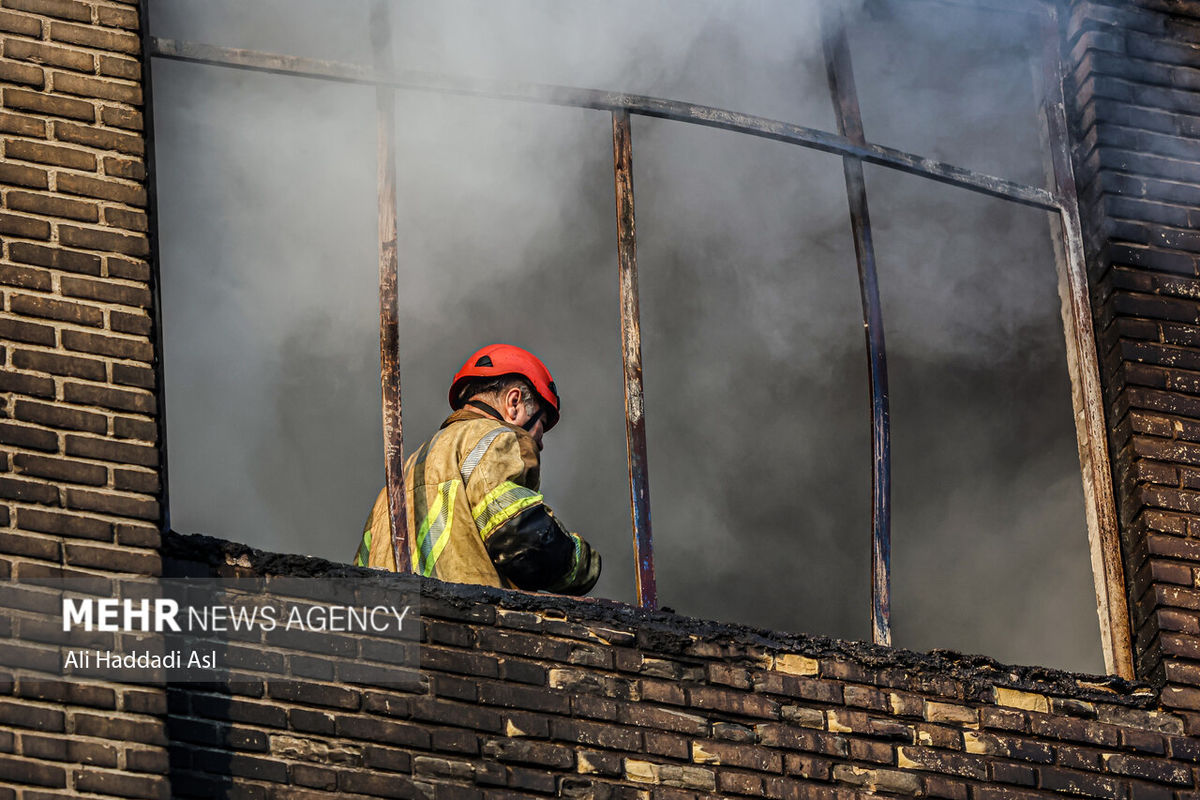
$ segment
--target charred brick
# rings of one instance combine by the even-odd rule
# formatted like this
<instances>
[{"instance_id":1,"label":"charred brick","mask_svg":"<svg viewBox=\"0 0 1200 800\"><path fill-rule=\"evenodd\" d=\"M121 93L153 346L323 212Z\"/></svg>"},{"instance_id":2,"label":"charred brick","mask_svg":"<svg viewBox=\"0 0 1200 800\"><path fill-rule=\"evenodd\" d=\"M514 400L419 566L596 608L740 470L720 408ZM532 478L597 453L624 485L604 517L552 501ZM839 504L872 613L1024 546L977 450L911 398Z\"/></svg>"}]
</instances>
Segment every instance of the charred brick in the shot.
<instances>
[{"instance_id":1,"label":"charred brick","mask_svg":"<svg viewBox=\"0 0 1200 800\"><path fill-rule=\"evenodd\" d=\"M72 272L99 275L101 271L101 262L98 256L90 254L26 243L15 242L10 245L10 253L14 261Z\"/></svg>"},{"instance_id":2,"label":"charred brick","mask_svg":"<svg viewBox=\"0 0 1200 800\"><path fill-rule=\"evenodd\" d=\"M11 310L24 315L52 319L95 327L103 327L104 313L98 308L82 304L58 300L48 297L32 295L14 294L10 300Z\"/></svg>"},{"instance_id":3,"label":"charred brick","mask_svg":"<svg viewBox=\"0 0 1200 800\"><path fill-rule=\"evenodd\" d=\"M8 445L49 452L56 452L58 448L58 437L55 432L7 421L0 421L0 443Z\"/></svg>"}]
</instances>

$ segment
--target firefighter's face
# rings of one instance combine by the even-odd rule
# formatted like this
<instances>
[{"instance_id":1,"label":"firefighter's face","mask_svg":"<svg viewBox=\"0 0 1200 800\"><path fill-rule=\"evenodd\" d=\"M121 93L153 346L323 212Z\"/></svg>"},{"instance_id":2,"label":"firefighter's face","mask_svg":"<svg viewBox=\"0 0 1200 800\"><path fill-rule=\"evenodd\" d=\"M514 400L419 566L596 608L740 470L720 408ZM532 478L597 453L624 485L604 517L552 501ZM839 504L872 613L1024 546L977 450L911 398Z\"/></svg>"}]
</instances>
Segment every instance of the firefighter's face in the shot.
<instances>
[{"instance_id":1,"label":"firefighter's face","mask_svg":"<svg viewBox=\"0 0 1200 800\"><path fill-rule=\"evenodd\" d=\"M530 431L531 436L535 441L540 452L543 448L542 440L544 432L544 415L540 415L536 423Z\"/></svg>"}]
</instances>

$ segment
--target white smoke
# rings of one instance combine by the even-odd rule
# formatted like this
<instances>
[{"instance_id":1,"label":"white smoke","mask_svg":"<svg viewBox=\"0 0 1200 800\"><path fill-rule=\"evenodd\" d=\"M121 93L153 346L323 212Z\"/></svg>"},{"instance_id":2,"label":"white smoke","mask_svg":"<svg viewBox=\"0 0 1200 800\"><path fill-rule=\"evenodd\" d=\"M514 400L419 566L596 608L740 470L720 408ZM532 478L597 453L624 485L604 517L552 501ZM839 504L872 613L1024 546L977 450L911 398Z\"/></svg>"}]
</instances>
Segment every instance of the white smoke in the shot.
<instances>
[{"instance_id":1,"label":"white smoke","mask_svg":"<svg viewBox=\"0 0 1200 800\"><path fill-rule=\"evenodd\" d=\"M862 323L840 159L795 147L667 121L634 118L633 134L651 495L661 602L684 613L858 639L868 636L870 441ZM154 71L172 525L278 550L349 560L382 476L378 368L374 90L156 60ZM1101 668L1052 258L1044 214L878 168L867 170L890 357L895 476L893 611L898 646L963 648L1009 660L1093 670ZM628 601L633 597L618 327L610 124L607 113L403 91L397 95L401 342L406 449L417 447L444 416L447 379L471 350L496 339L526 345L547 360L564 395L564 423L547 438L542 486L559 515L602 549L606 570L596 593ZM834 130L814 5L810 3L395 2L390 8L397 68L622 90L698 102ZM1043 173L1023 32L914 0L872 17L851 3L853 53L867 136L875 141L1036 184ZM155 35L370 64L367 3L155 0L150 12Z\"/></svg>"}]
</instances>

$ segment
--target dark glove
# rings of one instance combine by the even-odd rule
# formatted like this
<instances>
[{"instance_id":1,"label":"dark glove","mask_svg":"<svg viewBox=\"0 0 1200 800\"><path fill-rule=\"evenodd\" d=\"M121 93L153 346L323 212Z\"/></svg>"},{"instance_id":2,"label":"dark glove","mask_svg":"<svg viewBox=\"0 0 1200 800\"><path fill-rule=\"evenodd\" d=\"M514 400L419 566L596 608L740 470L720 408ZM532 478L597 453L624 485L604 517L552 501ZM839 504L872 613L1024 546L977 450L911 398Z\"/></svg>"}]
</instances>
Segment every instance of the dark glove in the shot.
<instances>
[{"instance_id":1,"label":"dark glove","mask_svg":"<svg viewBox=\"0 0 1200 800\"><path fill-rule=\"evenodd\" d=\"M498 571L519 588L527 591L546 590L568 594L584 594L594 586L600 574L600 557L582 538L567 531L547 507L536 504L502 525L488 537L485 547Z\"/></svg>"}]
</instances>

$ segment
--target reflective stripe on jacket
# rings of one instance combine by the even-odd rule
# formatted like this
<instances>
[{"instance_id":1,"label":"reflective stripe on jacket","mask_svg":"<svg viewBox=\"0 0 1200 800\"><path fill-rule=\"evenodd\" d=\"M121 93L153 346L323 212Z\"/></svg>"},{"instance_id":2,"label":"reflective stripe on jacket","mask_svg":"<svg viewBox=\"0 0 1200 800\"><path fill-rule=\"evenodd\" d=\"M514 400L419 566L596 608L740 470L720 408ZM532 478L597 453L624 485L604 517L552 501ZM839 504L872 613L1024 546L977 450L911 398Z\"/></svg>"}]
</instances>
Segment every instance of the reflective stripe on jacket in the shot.
<instances>
[{"instance_id":1,"label":"reflective stripe on jacket","mask_svg":"<svg viewBox=\"0 0 1200 800\"><path fill-rule=\"evenodd\" d=\"M447 419L436 434L407 460L405 467L409 530L413 532L411 571L443 580L508 588L543 589L580 595L590 589L599 575L599 556L577 535L565 530L544 503L539 490L540 464L536 443L525 430L461 409ZM386 489L380 493L368 520L354 564L394 570Z\"/></svg>"}]
</instances>

